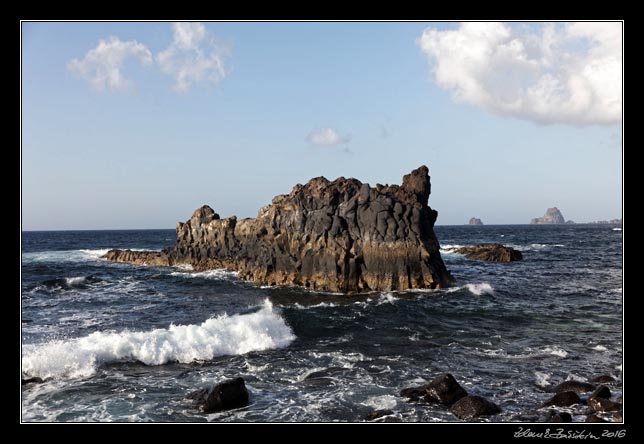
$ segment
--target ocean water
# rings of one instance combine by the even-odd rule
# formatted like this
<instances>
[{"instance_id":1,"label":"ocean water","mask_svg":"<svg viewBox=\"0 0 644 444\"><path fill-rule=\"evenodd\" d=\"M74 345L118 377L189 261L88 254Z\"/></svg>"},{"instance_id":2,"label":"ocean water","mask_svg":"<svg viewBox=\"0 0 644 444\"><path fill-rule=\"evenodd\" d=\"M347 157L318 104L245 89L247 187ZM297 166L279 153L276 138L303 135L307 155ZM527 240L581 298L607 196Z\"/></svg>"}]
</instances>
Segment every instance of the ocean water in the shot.
<instances>
[{"instance_id":1,"label":"ocean water","mask_svg":"<svg viewBox=\"0 0 644 444\"><path fill-rule=\"evenodd\" d=\"M458 281L456 287L439 290L373 293L357 296L310 292L300 288L266 288L237 279L234 273L221 270L194 272L187 267L163 268L110 263L100 258L109 248L161 249L174 243L174 230L54 232L24 232L22 237L22 377L41 377L45 383L22 386L22 421L361 421L373 409L391 409L400 421L460 421L441 406L409 403L397 394L402 388L417 385L450 371L469 393L487 397L500 405L504 412L484 421L532 422L544 417L540 404L551 396L545 390L562 381L609 374L621 381L623 333L622 232L610 226L560 226L437 226L444 262ZM215 414L201 415L185 397L191 391L242 375L251 394L249 407ZM507 264L470 261L452 252L457 246L496 242L522 250L525 260ZM619 397L619 384L611 390Z\"/></svg>"}]
</instances>

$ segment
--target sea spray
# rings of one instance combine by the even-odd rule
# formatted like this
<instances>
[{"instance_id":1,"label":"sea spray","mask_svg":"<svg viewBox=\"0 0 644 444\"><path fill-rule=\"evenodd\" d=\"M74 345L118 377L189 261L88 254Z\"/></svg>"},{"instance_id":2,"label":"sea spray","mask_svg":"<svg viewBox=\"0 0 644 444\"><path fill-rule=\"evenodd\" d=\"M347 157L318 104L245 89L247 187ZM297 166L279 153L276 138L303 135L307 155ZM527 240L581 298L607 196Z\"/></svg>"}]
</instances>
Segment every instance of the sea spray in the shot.
<instances>
[{"instance_id":1,"label":"sea spray","mask_svg":"<svg viewBox=\"0 0 644 444\"><path fill-rule=\"evenodd\" d=\"M23 346L22 369L24 377L57 378L74 378L92 376L100 364L124 360L136 360L148 365L158 365L175 361L186 363L201 360L208 360L220 355L236 355L254 351L286 347L295 339L293 332L280 315L274 311L271 302L266 299L261 309L254 313L229 316L224 314L211 318L198 325L172 325L168 328L141 332L123 331L118 333L96 332L81 338L59 341L54 341L37 345L27 345Z\"/></svg>"}]
</instances>

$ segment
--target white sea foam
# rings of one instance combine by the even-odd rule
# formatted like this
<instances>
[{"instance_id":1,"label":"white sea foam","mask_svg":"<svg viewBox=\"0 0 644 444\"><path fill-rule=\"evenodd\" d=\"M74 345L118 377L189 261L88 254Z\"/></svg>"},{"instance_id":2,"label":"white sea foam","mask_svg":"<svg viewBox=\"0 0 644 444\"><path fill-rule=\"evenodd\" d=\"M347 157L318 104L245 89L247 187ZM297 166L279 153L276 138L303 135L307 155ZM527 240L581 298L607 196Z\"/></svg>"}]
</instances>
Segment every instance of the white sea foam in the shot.
<instances>
[{"instance_id":1,"label":"white sea foam","mask_svg":"<svg viewBox=\"0 0 644 444\"><path fill-rule=\"evenodd\" d=\"M622 231L622 228L612 228L612 231Z\"/></svg>"},{"instance_id":2,"label":"white sea foam","mask_svg":"<svg viewBox=\"0 0 644 444\"><path fill-rule=\"evenodd\" d=\"M367 399L363 404L364 405L371 407L377 410L387 409L391 409L395 408L397 404L397 400L395 396L391 395L384 395L380 396L374 396Z\"/></svg>"},{"instance_id":3,"label":"white sea foam","mask_svg":"<svg viewBox=\"0 0 644 444\"><path fill-rule=\"evenodd\" d=\"M379 298L377 304L375 305L381 305L386 303L390 304L394 304L397 300L398 299L392 295L394 294L388 293L383 293Z\"/></svg>"},{"instance_id":4,"label":"white sea foam","mask_svg":"<svg viewBox=\"0 0 644 444\"><path fill-rule=\"evenodd\" d=\"M177 276L187 278L198 278L216 280L221 280L230 278L238 276L238 273L233 271L229 271L225 269L215 269L201 272L171 272L170 275L173 276Z\"/></svg>"},{"instance_id":5,"label":"white sea foam","mask_svg":"<svg viewBox=\"0 0 644 444\"><path fill-rule=\"evenodd\" d=\"M79 277L73 277L65 278L65 281L67 285L71 287L76 286L85 282L86 281L86 277L81 276Z\"/></svg>"},{"instance_id":6,"label":"white sea foam","mask_svg":"<svg viewBox=\"0 0 644 444\"><path fill-rule=\"evenodd\" d=\"M101 258L111 249L80 249L78 250L58 250L22 253L22 262L81 262L105 260ZM133 251L157 251L154 250L139 248L129 248Z\"/></svg>"},{"instance_id":7,"label":"white sea foam","mask_svg":"<svg viewBox=\"0 0 644 444\"><path fill-rule=\"evenodd\" d=\"M477 296L480 296L484 294L494 294L494 289L489 283L483 282L484 283L466 284L465 286L471 293Z\"/></svg>"},{"instance_id":8,"label":"white sea foam","mask_svg":"<svg viewBox=\"0 0 644 444\"><path fill-rule=\"evenodd\" d=\"M599 351L605 351L609 350L604 346L599 344L591 348L594 350Z\"/></svg>"},{"instance_id":9,"label":"white sea foam","mask_svg":"<svg viewBox=\"0 0 644 444\"><path fill-rule=\"evenodd\" d=\"M23 374L28 377L55 378L74 378L92 376L99 364L127 360L137 360L149 365L158 365L174 361L188 363L198 360L207 360L217 356L242 354L252 351L286 347L296 338L281 317L274 311L271 302L266 300L260 310L254 313L229 316L225 314L209 319L198 325L172 325L168 328L141 332L122 331L118 333L106 332L96 332L82 338L49 342L44 344L23 346L22 367Z\"/></svg>"},{"instance_id":10,"label":"white sea foam","mask_svg":"<svg viewBox=\"0 0 644 444\"><path fill-rule=\"evenodd\" d=\"M311 305L302 305L296 302L293 305L289 305L289 307L297 309L304 310L316 308L324 308L337 307L338 305L334 303L332 303L322 302L317 304Z\"/></svg>"},{"instance_id":11,"label":"white sea foam","mask_svg":"<svg viewBox=\"0 0 644 444\"><path fill-rule=\"evenodd\" d=\"M568 356L568 352L563 349L562 348L555 345L552 346L546 347L545 348L541 350L545 353L564 358Z\"/></svg>"},{"instance_id":12,"label":"white sea foam","mask_svg":"<svg viewBox=\"0 0 644 444\"><path fill-rule=\"evenodd\" d=\"M570 381L585 382L587 381L587 378L571 373L567 375L566 381Z\"/></svg>"},{"instance_id":13,"label":"white sea foam","mask_svg":"<svg viewBox=\"0 0 644 444\"><path fill-rule=\"evenodd\" d=\"M454 252L460 248L461 248L465 247L463 245L453 244L445 244L440 247L440 253L445 254L458 254Z\"/></svg>"},{"instance_id":14,"label":"white sea foam","mask_svg":"<svg viewBox=\"0 0 644 444\"><path fill-rule=\"evenodd\" d=\"M536 384L540 387L545 387L549 385L550 385L549 379L552 375L552 374L544 372L535 371L534 373L536 380Z\"/></svg>"}]
</instances>

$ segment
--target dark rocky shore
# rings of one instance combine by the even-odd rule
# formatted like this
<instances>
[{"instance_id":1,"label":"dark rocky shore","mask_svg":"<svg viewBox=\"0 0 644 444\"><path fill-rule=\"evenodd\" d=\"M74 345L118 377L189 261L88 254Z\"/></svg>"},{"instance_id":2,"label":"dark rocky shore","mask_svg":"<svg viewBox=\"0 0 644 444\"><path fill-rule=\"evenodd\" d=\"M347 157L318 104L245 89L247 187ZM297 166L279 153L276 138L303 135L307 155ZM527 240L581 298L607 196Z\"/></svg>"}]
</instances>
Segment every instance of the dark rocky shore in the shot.
<instances>
[{"instance_id":1,"label":"dark rocky shore","mask_svg":"<svg viewBox=\"0 0 644 444\"><path fill-rule=\"evenodd\" d=\"M266 285L297 285L317 290L350 293L375 290L398 290L447 287L454 282L440 255L438 242L433 229L438 213L427 205L431 189L428 167L422 166L403 177L402 185L377 185L372 187L355 179L339 178L331 182L323 177L314 178L304 185L297 184L289 194L275 197L271 205L261 208L256 218L239 220L234 216L223 219L208 206L200 207L188 221L177 225L177 240L175 245L160 252L147 252L124 250L111 250L104 256L110 261L161 266L189 264L197 271L220 268L238 272L240 278Z\"/></svg>"}]
</instances>

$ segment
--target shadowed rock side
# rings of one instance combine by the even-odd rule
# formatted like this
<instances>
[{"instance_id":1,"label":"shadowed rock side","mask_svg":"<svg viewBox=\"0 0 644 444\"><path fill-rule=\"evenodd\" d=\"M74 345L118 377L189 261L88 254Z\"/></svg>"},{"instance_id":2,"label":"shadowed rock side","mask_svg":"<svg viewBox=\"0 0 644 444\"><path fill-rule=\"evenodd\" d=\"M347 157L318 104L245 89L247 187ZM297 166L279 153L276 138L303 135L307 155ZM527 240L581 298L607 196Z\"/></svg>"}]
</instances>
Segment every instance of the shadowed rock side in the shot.
<instances>
[{"instance_id":1,"label":"shadowed rock side","mask_svg":"<svg viewBox=\"0 0 644 444\"><path fill-rule=\"evenodd\" d=\"M556 207L548 208L544 216L540 218L533 218L529 224L562 224L566 223L564 218L560 210Z\"/></svg>"},{"instance_id":2,"label":"shadowed rock side","mask_svg":"<svg viewBox=\"0 0 644 444\"><path fill-rule=\"evenodd\" d=\"M208 205L198 209L186 223L178 223L176 245L161 252L147 252L112 250L104 256L109 260L136 264L163 265L191 264L195 270L223 268L239 272L239 277L265 285L298 285L322 291L338 291L347 293L372 290L401 290L415 288L447 287L454 281L443 263L433 228L438 213L427 205L431 189L427 166L422 166L403 177L403 185L377 185L373 188L355 179L339 178L331 182L323 177L314 178L305 185L297 184L289 194L276 196L269 205L260 209L256 218L239 220L234 216L223 220Z\"/></svg>"},{"instance_id":3,"label":"shadowed rock side","mask_svg":"<svg viewBox=\"0 0 644 444\"><path fill-rule=\"evenodd\" d=\"M464 254L466 258L474 260L482 260L496 262L510 262L520 260L522 260L523 256L521 252L510 247L507 247L500 244L485 244L481 245L478 245L460 248L454 251L460 254Z\"/></svg>"}]
</instances>

